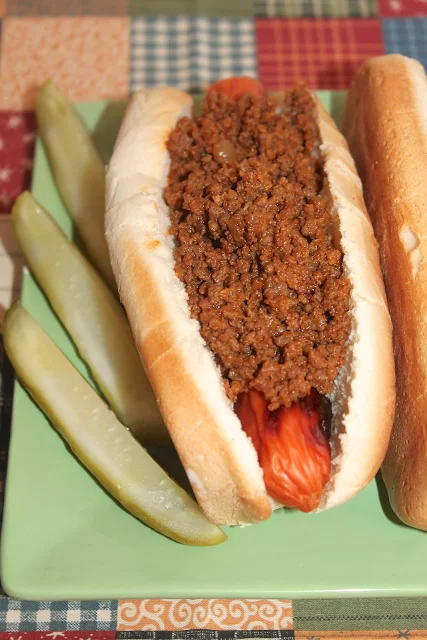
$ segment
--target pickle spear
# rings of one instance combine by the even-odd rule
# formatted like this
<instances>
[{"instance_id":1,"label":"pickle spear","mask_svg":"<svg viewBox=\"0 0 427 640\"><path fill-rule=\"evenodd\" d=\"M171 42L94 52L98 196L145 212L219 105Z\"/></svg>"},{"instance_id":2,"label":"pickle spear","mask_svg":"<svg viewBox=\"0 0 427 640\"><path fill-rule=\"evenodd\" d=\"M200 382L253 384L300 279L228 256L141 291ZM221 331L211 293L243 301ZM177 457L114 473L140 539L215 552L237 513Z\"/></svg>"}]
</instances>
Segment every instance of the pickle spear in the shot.
<instances>
[{"instance_id":1,"label":"pickle spear","mask_svg":"<svg viewBox=\"0 0 427 640\"><path fill-rule=\"evenodd\" d=\"M226 540L225 534L216 526L206 519L197 503L167 475L117 419L114 414L73 366L27 311L17 302L7 313L4 322L4 342L7 354L19 377L34 399L69 445L77 457L105 488L117 500L131 513L154 529L180 543L201 546L215 545Z\"/></svg>"},{"instance_id":2,"label":"pickle spear","mask_svg":"<svg viewBox=\"0 0 427 640\"><path fill-rule=\"evenodd\" d=\"M48 213L38 204L29 192L24 192L17 200L12 211L12 218L14 231L30 269L48 298L51 305L73 340L82 358L88 365L94 378L109 404L121 422L131 429L136 438L145 445L156 444L170 444L170 439L157 405L152 388L148 380L135 345L126 316L119 302L89 262L74 244L70 242Z\"/></svg>"},{"instance_id":3,"label":"pickle spear","mask_svg":"<svg viewBox=\"0 0 427 640\"><path fill-rule=\"evenodd\" d=\"M67 210L74 221L84 244L89 257L113 291L117 290L110 262L104 231L105 197L105 167L90 135L73 107L50 79L39 90L36 97L36 113L38 126L58 190Z\"/></svg>"}]
</instances>

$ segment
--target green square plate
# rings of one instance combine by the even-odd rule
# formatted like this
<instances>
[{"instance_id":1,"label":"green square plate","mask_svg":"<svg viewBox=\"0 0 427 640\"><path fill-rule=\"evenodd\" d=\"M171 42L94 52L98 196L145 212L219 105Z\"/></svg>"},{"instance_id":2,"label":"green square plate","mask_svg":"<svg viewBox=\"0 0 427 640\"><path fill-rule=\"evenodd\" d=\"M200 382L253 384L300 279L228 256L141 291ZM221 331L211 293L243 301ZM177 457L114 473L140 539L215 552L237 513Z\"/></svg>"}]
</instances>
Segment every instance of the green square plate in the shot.
<instances>
[{"instance_id":1,"label":"green square plate","mask_svg":"<svg viewBox=\"0 0 427 640\"><path fill-rule=\"evenodd\" d=\"M179 545L153 532L120 508L67 451L66 446L17 382L15 389L12 434L8 472L3 534L1 542L1 575L4 588L12 596L24 599L92 599L130 597L200 598L205 597L318 597L352 595L427 595L427 536L397 523L390 513L380 485L375 482L349 503L326 513L311 515L280 510L267 522L251 527L228 529L229 540L224 544L210 548L192 548ZM24 274L23 303L82 373L86 372L67 336L31 276ZM123 111L123 104L92 103L81 105L79 109L106 159L111 151ZM56 218L67 233L72 234L72 228L57 194L42 147L37 145L33 194ZM324 92L321 98L339 121L344 94Z\"/></svg>"}]
</instances>

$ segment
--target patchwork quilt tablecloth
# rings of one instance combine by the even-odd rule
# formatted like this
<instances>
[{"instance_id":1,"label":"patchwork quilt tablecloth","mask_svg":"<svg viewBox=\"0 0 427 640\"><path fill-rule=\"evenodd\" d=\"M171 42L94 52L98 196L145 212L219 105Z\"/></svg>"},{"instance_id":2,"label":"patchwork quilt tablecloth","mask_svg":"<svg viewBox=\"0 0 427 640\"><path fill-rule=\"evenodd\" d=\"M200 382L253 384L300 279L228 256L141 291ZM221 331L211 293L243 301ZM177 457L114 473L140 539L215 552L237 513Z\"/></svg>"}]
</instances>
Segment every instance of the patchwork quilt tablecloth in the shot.
<instances>
[{"instance_id":1,"label":"patchwork quilt tablecloth","mask_svg":"<svg viewBox=\"0 0 427 640\"><path fill-rule=\"evenodd\" d=\"M303 78L313 89L346 89L355 70L367 57L396 51L420 60L427 68L427 0L0 0L1 35L0 78L0 315L19 294L23 260L12 233L9 214L16 196L31 184L36 125L33 109L36 87L51 76L72 101L123 99L136 89L165 83L197 92L221 77L245 74L259 77L267 89L278 90ZM4 596L0 596L0 640L109 640L130 638L237 638L258 637L311 639L342 638L427 638L427 599L350 599L326 600L125 600L50 602L22 602ZM1 488L4 492L13 388L13 371L1 352L0 458Z\"/></svg>"}]
</instances>

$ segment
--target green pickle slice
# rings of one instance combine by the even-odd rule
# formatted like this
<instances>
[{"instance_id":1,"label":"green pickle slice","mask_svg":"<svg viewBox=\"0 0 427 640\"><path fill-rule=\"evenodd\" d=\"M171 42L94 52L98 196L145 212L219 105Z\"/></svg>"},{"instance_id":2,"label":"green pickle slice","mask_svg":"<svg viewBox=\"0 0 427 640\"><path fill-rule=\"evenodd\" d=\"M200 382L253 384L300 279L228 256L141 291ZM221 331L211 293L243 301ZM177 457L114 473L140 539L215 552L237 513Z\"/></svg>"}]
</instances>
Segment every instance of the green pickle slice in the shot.
<instances>
[{"instance_id":1,"label":"green pickle slice","mask_svg":"<svg viewBox=\"0 0 427 640\"><path fill-rule=\"evenodd\" d=\"M133 437L26 310L17 302L7 313L4 322L4 343L9 358L21 381L58 431L62 435L78 458L106 489L115 498L133 515L159 532L183 544L201 546L215 545L228 539L222 530L207 520L197 503L180 487L176 484Z\"/></svg>"},{"instance_id":2,"label":"green pickle slice","mask_svg":"<svg viewBox=\"0 0 427 640\"><path fill-rule=\"evenodd\" d=\"M54 310L68 331L82 358L88 365L94 378L109 404L121 422L131 429L136 438L145 445L161 445L170 444L170 438L159 411L153 391L145 372L134 342L126 316L119 302L74 243L70 242L52 218L35 200L29 192L24 192L15 203L12 213L14 231L30 269L48 298Z\"/></svg>"},{"instance_id":3,"label":"green pickle slice","mask_svg":"<svg viewBox=\"0 0 427 640\"><path fill-rule=\"evenodd\" d=\"M56 184L65 206L77 227L89 257L102 275L112 290L116 292L116 286L110 262L104 231L105 199L105 169L103 161L90 135L71 104L50 79L39 90L36 97L36 112L38 128L45 148Z\"/></svg>"}]
</instances>

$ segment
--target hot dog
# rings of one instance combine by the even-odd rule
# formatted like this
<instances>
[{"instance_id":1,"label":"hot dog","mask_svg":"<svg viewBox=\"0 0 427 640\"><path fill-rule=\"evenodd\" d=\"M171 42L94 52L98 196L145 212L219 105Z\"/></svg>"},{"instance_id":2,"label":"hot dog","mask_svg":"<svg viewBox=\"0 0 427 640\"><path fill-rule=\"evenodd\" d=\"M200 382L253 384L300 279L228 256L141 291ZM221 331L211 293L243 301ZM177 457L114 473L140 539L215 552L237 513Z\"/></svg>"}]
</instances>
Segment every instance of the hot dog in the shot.
<instances>
[{"instance_id":1,"label":"hot dog","mask_svg":"<svg viewBox=\"0 0 427 640\"><path fill-rule=\"evenodd\" d=\"M401 520L412 526L427 530L427 453L425 444L427 429L426 409L427 369L427 318L426 221L427 185L426 181L427 159L427 81L425 71L420 63L400 55L389 55L370 60L361 67L354 79L348 95L344 118L344 129L363 181L366 201L379 243L385 283L392 320L397 380L397 394L396 415L389 448L381 469L392 507Z\"/></svg>"},{"instance_id":2,"label":"hot dog","mask_svg":"<svg viewBox=\"0 0 427 640\"><path fill-rule=\"evenodd\" d=\"M384 457L393 418L395 398L391 326L380 269L377 246L363 200L361 185L346 143L317 99L301 85L281 96L268 97L259 83L245 78L218 82L209 89L200 116L192 115L192 97L176 89L156 88L134 94L126 112L106 175L106 234L113 270L132 331L163 416L200 505L213 522L230 525L267 519L275 506L283 505L309 512L327 509L350 499L372 480Z\"/></svg>"}]
</instances>

